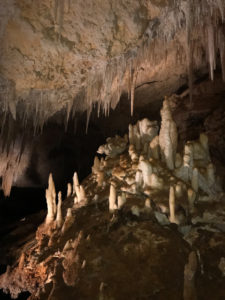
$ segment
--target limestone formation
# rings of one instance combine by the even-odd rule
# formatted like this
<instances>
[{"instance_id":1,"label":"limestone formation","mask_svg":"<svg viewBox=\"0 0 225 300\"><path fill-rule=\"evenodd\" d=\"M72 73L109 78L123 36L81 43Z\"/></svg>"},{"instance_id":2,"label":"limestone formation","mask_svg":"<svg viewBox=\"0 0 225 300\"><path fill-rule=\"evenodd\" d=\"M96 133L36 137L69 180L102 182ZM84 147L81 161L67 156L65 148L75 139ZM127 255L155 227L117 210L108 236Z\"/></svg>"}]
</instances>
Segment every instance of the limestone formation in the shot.
<instances>
[{"instance_id":1,"label":"limestone formation","mask_svg":"<svg viewBox=\"0 0 225 300\"><path fill-rule=\"evenodd\" d=\"M118 208L119 210L123 207L126 202L126 195L123 191L123 193L117 197Z\"/></svg>"},{"instance_id":2,"label":"limestone formation","mask_svg":"<svg viewBox=\"0 0 225 300\"><path fill-rule=\"evenodd\" d=\"M84 185L80 185L80 190L78 198L78 202L82 201L86 201L87 199L85 190L83 186Z\"/></svg>"},{"instance_id":3,"label":"limestone formation","mask_svg":"<svg viewBox=\"0 0 225 300\"><path fill-rule=\"evenodd\" d=\"M131 207L131 212L134 216L139 217L140 215L140 210L138 206L134 205Z\"/></svg>"},{"instance_id":4,"label":"limestone formation","mask_svg":"<svg viewBox=\"0 0 225 300\"><path fill-rule=\"evenodd\" d=\"M184 286L183 299L186 300L197 300L197 296L195 284L195 275L197 271L197 269L198 263L196 254L193 250L189 255L188 262L185 266L184 273Z\"/></svg>"},{"instance_id":5,"label":"limestone formation","mask_svg":"<svg viewBox=\"0 0 225 300\"><path fill-rule=\"evenodd\" d=\"M57 212L56 219L56 224L57 228L61 228L63 223L62 212L62 194L60 191L58 194Z\"/></svg>"},{"instance_id":6,"label":"limestone formation","mask_svg":"<svg viewBox=\"0 0 225 300\"><path fill-rule=\"evenodd\" d=\"M139 153L142 148L144 153L145 152L144 150L145 144L147 149L148 148L148 144L157 136L158 132L158 126L157 121L151 121L145 118L146 119L141 120L136 124L132 126L130 123L129 128L129 140L130 144L134 146L134 150L135 148Z\"/></svg>"},{"instance_id":7,"label":"limestone formation","mask_svg":"<svg viewBox=\"0 0 225 300\"><path fill-rule=\"evenodd\" d=\"M170 186L169 195L169 203L170 215L169 219L171 223L177 223L177 220L175 212L175 196L174 187L172 186Z\"/></svg>"},{"instance_id":8,"label":"limestone formation","mask_svg":"<svg viewBox=\"0 0 225 300\"><path fill-rule=\"evenodd\" d=\"M153 173L150 176L150 187L157 190L163 190L163 188L164 182L163 184L163 179L158 176L157 174Z\"/></svg>"},{"instance_id":9,"label":"limestone formation","mask_svg":"<svg viewBox=\"0 0 225 300\"><path fill-rule=\"evenodd\" d=\"M151 183L150 180L152 172L152 168L151 164L142 157L140 157L140 159L138 167L139 169L142 173L143 183L144 181L144 186L150 186Z\"/></svg>"},{"instance_id":10,"label":"limestone formation","mask_svg":"<svg viewBox=\"0 0 225 300\"><path fill-rule=\"evenodd\" d=\"M196 168L194 168L192 176L192 178L191 182L193 190L197 193L199 188L198 179L198 175L199 177L198 173L198 169Z\"/></svg>"},{"instance_id":11,"label":"limestone formation","mask_svg":"<svg viewBox=\"0 0 225 300\"><path fill-rule=\"evenodd\" d=\"M117 209L117 205L116 203L117 199L117 195L115 186L112 182L110 186L109 202L109 211L112 212Z\"/></svg>"},{"instance_id":12,"label":"limestone formation","mask_svg":"<svg viewBox=\"0 0 225 300\"><path fill-rule=\"evenodd\" d=\"M104 145L100 146L97 152L100 154L105 154L110 157L114 157L119 154L123 153L126 148L127 144L127 140L124 138L117 136L113 137L115 138L107 138L106 142L108 142Z\"/></svg>"},{"instance_id":13,"label":"limestone formation","mask_svg":"<svg viewBox=\"0 0 225 300\"><path fill-rule=\"evenodd\" d=\"M67 197L70 197L72 194L72 187L71 183L68 183L67 186Z\"/></svg>"},{"instance_id":14,"label":"limestone formation","mask_svg":"<svg viewBox=\"0 0 225 300\"><path fill-rule=\"evenodd\" d=\"M175 168L180 168L181 167L183 162L182 159L181 154L180 153L176 153L175 162Z\"/></svg>"},{"instance_id":15,"label":"limestone formation","mask_svg":"<svg viewBox=\"0 0 225 300\"><path fill-rule=\"evenodd\" d=\"M176 125L172 118L172 116L169 105L169 102L166 98L163 103L163 107L161 110L161 116L162 120L160 132L159 137L159 143L163 160L166 162L167 167L171 170L173 170L175 166L175 162L177 147L177 141L178 137Z\"/></svg>"},{"instance_id":16,"label":"limestone formation","mask_svg":"<svg viewBox=\"0 0 225 300\"><path fill-rule=\"evenodd\" d=\"M157 160L160 158L160 154L159 141L159 136L157 136L159 135L155 136L149 144L149 155L147 156L152 157Z\"/></svg>"},{"instance_id":17,"label":"limestone formation","mask_svg":"<svg viewBox=\"0 0 225 300\"><path fill-rule=\"evenodd\" d=\"M28 287L32 295L40 295L44 299L50 296L58 299L58 292L66 291L72 300L74 296L85 297L115 299L122 297L128 299L141 297L140 289L136 292L137 277L129 273L130 262L134 271L140 272L140 261L144 261L141 272L148 275L146 281L144 275L140 282L147 297L155 298L155 282L164 288L157 291L158 296L163 299L171 294L178 300L182 294L185 300L196 299L196 291L195 276L203 276L204 267L197 272L198 261L195 252L190 252L188 262L185 261L191 245L192 249L197 248L204 253L202 260L210 257L213 252L220 253L224 243L223 233L225 226L223 207L224 194L218 180L215 167L211 162L210 154L206 154L206 137L201 137L202 141L189 141L184 145L184 149L173 151L171 139L170 146L174 167L168 166L159 148L156 126L152 127L153 122L145 120L130 126L129 141L125 138L116 138L118 148L109 148L111 141L103 146L108 151L106 159L96 158L90 175L80 184L76 172L73 178L73 190L74 204L71 197L64 200L62 205L61 192L58 193L57 214L55 210L55 188L52 175L49 176L49 184L46 194L48 211L45 223L39 226L35 239L25 245L18 261L4 274L0 276L0 286L9 291L14 298ZM135 287L130 291L125 284L117 285L117 281L112 278L124 275L125 281L129 277ZM179 283L174 290L174 278L159 276L167 267ZM99 282L104 282L104 293L99 293ZM171 252L173 257L178 257L179 264L174 264L170 256ZM161 134L165 133L164 125L162 121ZM87 278L94 278L87 286ZM218 254L216 255L216 266L218 269ZM222 272L223 260L219 265ZM155 269L162 266L159 272ZM184 285L181 278L184 274ZM53 287L50 293L48 286ZM152 283L149 287L149 277ZM66 218L62 217L66 211ZM100 281L97 274L101 274ZM165 120L171 122L171 118ZM214 202L212 206L209 202Z\"/></svg>"},{"instance_id":18,"label":"limestone formation","mask_svg":"<svg viewBox=\"0 0 225 300\"><path fill-rule=\"evenodd\" d=\"M48 224L54 221L56 213L56 194L55 187L52 175L50 172L48 183L48 189L46 189L46 194L47 208L47 212L46 223Z\"/></svg>"},{"instance_id":19,"label":"limestone formation","mask_svg":"<svg viewBox=\"0 0 225 300\"><path fill-rule=\"evenodd\" d=\"M190 188L189 188L187 192L188 198L189 211L191 214L194 210L194 205L196 198L196 194L194 190Z\"/></svg>"},{"instance_id":20,"label":"limestone formation","mask_svg":"<svg viewBox=\"0 0 225 300\"><path fill-rule=\"evenodd\" d=\"M97 183L100 188L102 186L104 181L105 175L103 171L98 171L96 174L97 179Z\"/></svg>"},{"instance_id":21,"label":"limestone formation","mask_svg":"<svg viewBox=\"0 0 225 300\"><path fill-rule=\"evenodd\" d=\"M61 231L63 235L66 231L70 230L69 229L72 225L74 221L74 217L73 217L71 208L68 208L64 223L61 230Z\"/></svg>"},{"instance_id":22,"label":"limestone formation","mask_svg":"<svg viewBox=\"0 0 225 300\"><path fill-rule=\"evenodd\" d=\"M212 163L210 163L207 167L207 179L209 187L213 187L213 186L216 182L215 174L215 170L214 167Z\"/></svg>"},{"instance_id":23,"label":"limestone formation","mask_svg":"<svg viewBox=\"0 0 225 300\"><path fill-rule=\"evenodd\" d=\"M78 193L76 192L79 191L79 181L77 172L75 172L73 178L73 194L74 194Z\"/></svg>"},{"instance_id":24,"label":"limestone formation","mask_svg":"<svg viewBox=\"0 0 225 300\"><path fill-rule=\"evenodd\" d=\"M132 161L133 162L137 162L138 160L138 155L133 144L132 144L130 145L129 146L129 154Z\"/></svg>"},{"instance_id":25,"label":"limestone formation","mask_svg":"<svg viewBox=\"0 0 225 300\"><path fill-rule=\"evenodd\" d=\"M142 170L137 170L135 177L136 185L137 189L141 188L143 184L143 175L141 171Z\"/></svg>"},{"instance_id":26,"label":"limestone formation","mask_svg":"<svg viewBox=\"0 0 225 300\"><path fill-rule=\"evenodd\" d=\"M96 174L100 169L100 162L97 156L95 156L94 161L94 163L92 168L92 172Z\"/></svg>"}]
</instances>

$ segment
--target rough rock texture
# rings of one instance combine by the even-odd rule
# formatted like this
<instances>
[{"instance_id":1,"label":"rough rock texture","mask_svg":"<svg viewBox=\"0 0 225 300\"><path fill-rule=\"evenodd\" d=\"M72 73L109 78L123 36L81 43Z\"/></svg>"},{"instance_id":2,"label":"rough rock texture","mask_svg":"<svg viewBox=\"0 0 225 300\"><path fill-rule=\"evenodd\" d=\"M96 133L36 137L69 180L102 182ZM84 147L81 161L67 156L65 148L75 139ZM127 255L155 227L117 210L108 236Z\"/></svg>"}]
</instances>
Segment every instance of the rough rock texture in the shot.
<instances>
[{"instance_id":1,"label":"rough rock texture","mask_svg":"<svg viewBox=\"0 0 225 300\"><path fill-rule=\"evenodd\" d=\"M45 0L37 1L25 0L5 1L1 0L0 5L1 16L0 47L1 54L0 65L0 91L2 110L10 113L14 119L19 115L22 120L35 115L34 126L42 127L45 121L56 112L64 108L67 112L66 118L78 111L88 110L88 117L92 109L93 103L98 102L106 115L110 106L114 108L118 102L123 91L129 92L131 100L131 112L133 111L134 93L135 86L139 86L150 82L155 82L149 95L158 99L174 91L186 81L189 73L190 85L194 76L193 70L200 72L205 72L205 66L209 61L211 78L216 65L216 56L219 48L221 55L222 69L224 69L224 29L222 24L224 15L224 1L203 0L198 2L181 0L177 1L131 1L127 0L99 1Z\"/></svg>"},{"instance_id":2,"label":"rough rock texture","mask_svg":"<svg viewBox=\"0 0 225 300\"><path fill-rule=\"evenodd\" d=\"M200 159L195 155L200 153L196 145L200 145L201 141L192 141L193 153L191 162L185 158L186 152L179 152L184 158L175 170L170 170L160 156L154 158L142 142L147 138L145 134L141 139L141 148L127 146L123 152L111 157L110 153L96 163L92 173L82 182L85 198L79 198L80 190L65 200L62 205L62 214L64 222L61 229L54 218L51 223L47 220L38 227L35 238L26 243L21 250L21 255L14 257L14 262L0 278L0 287L15 297L22 291L28 291L32 294L29 299L62 299L67 298L90 299L143 299L174 300L213 299L219 300L224 294L224 233L225 229L224 196L218 177L213 184L208 181L207 169L208 153L204 152ZM189 202L189 192L192 187L192 170L198 167L199 187L193 202ZM97 170L104 173L102 184L98 185ZM177 97L167 99L169 111ZM143 161L151 166L151 171L143 168ZM113 209L111 209L111 188L113 184ZM183 179L179 171L183 174L188 169L188 176ZM74 175L74 184L79 185L77 175ZM136 153L136 158L132 159L132 151ZM150 178L143 183L144 175ZM141 175L137 183L137 173Z\"/></svg>"}]
</instances>

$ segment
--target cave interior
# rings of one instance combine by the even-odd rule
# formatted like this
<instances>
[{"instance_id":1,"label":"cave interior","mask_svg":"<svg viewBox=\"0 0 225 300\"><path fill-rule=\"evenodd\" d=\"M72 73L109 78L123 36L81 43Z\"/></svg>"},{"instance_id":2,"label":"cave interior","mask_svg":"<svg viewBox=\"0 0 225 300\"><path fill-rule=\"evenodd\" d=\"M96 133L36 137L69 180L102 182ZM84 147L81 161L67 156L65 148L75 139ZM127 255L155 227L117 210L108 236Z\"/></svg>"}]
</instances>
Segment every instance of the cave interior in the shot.
<instances>
[{"instance_id":1,"label":"cave interior","mask_svg":"<svg viewBox=\"0 0 225 300\"><path fill-rule=\"evenodd\" d=\"M147 1L117 0L108 1L39 0L0 0L0 276L0 299L58 300L65 299L79 299L124 300L128 299L181 300L221 300L225 298L225 79L225 4L223 0L151 0Z\"/></svg>"}]
</instances>

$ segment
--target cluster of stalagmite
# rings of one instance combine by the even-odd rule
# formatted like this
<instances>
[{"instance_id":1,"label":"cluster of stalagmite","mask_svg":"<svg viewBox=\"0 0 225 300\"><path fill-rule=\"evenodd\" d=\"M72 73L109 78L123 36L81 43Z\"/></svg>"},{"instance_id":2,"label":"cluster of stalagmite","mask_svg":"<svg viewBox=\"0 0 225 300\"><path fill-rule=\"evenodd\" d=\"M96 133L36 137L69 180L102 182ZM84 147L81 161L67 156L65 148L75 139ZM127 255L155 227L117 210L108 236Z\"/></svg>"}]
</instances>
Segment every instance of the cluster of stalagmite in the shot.
<instances>
[{"instance_id":1,"label":"cluster of stalagmite","mask_svg":"<svg viewBox=\"0 0 225 300\"><path fill-rule=\"evenodd\" d=\"M160 130L157 122L146 119L139 121L134 125L129 125L129 132L128 139L118 137L107 139L108 143L100 147L98 153L105 153L107 158L99 160L96 156L92 170L95 175L98 186L102 185L103 181L111 182L109 192L109 211L113 212L118 209L122 209L121 200L124 205L126 198L133 194L141 194L145 197L150 197L163 214L165 213L170 222L180 224L184 222L187 217L195 212L195 205L196 201L213 201L219 198L222 194L222 189L219 181L215 174L215 168L211 161L208 144L208 139L206 134L202 133L197 141L188 141L184 146L183 152L178 153L178 133L176 125L172 117L170 105L170 99L165 98L161 112L162 121ZM121 164L121 158L127 155L127 160L125 164ZM120 159L119 166L115 165L118 163L116 159ZM123 196L116 196L122 194Z\"/></svg>"},{"instance_id":2,"label":"cluster of stalagmite","mask_svg":"<svg viewBox=\"0 0 225 300\"><path fill-rule=\"evenodd\" d=\"M6 274L4 278L10 278L3 283L4 288L10 289L11 294L16 297L23 287L20 283L21 279L21 269L25 268L28 273L29 277L24 277L26 281L31 278L37 285L38 292L43 289L46 283L53 282L52 292L56 285L56 267L53 262L63 267L62 276L65 284L71 287L78 283L77 278L79 270L85 270L86 266L99 266L99 244L97 243L98 260L83 256L83 249L92 249L89 243L95 239L93 232L95 232L98 240L101 232L109 231L122 223L123 229L134 226L134 231L137 235L140 229L141 240L136 243L143 242L144 246L152 234L146 228L158 222L157 229L175 223L165 235L172 230L178 230L186 240L185 232L195 233L196 226L191 225L216 219L215 224L220 226L224 229L224 216L213 215L207 210L210 205L204 210L202 203L199 210L199 203L204 201L208 202L219 201L224 195L210 157L207 134L201 134L198 141L188 141L184 146L183 151L178 152L178 138L176 126L173 120L170 108L170 99L165 99L161 113L162 118L161 129L156 121L151 121L144 119L135 124L129 126L129 135L122 138L118 137L107 139L107 143L103 145L94 160L91 174L80 184L77 172L74 173L73 182L67 185L67 200L62 203L62 193L58 191L58 201L52 174L50 173L46 198L48 211L45 223L38 228L36 235L36 243L29 251L29 261L26 253L22 255L19 261L19 271L10 277L12 273ZM184 265L184 282L183 299L188 300L196 299L196 284L195 279L198 267L201 263L198 252L191 251L188 260ZM15 282L15 277L21 286L16 291L10 282ZM103 281L100 286L100 297L104 296L105 285ZM218 267L224 272L224 258L222 258ZM81 239L85 245L80 252L78 248ZM90 220L90 227L86 219L87 215ZM154 234L152 240L154 244L156 238ZM142 246L138 245L138 254ZM136 242L131 244L135 249ZM144 223L144 231L140 224ZM100 159L100 153L105 154ZM97 227L95 223L101 221ZM50 252L53 259L49 259ZM45 263L41 260L46 257ZM216 203L222 207L222 203ZM32 281L32 286L36 285ZM217 223L221 220L221 224Z\"/></svg>"},{"instance_id":3,"label":"cluster of stalagmite","mask_svg":"<svg viewBox=\"0 0 225 300\"><path fill-rule=\"evenodd\" d=\"M80 185L79 182L78 176L76 172L74 173L73 182L73 194L75 195L74 200L74 202L75 204L80 202L82 201L86 201L86 195L83 185Z\"/></svg>"},{"instance_id":4,"label":"cluster of stalagmite","mask_svg":"<svg viewBox=\"0 0 225 300\"><path fill-rule=\"evenodd\" d=\"M85 205L89 205L92 201L97 209L100 202L108 200L109 213L112 217L109 222L113 224L117 219L116 215L127 211L133 218L140 218L144 216L153 216L162 226L176 223L179 230L197 222L198 218L198 202L205 201L219 201L223 193L219 180L215 172L215 168L210 157L207 134L201 133L198 141L187 141L182 152L178 152L178 131L172 116L170 105L170 99L166 98L161 109L162 120L160 129L157 121L151 121L146 118L129 127L128 135L121 137L108 138L105 145L99 147L98 154L94 159L91 175L81 184L79 183L78 174L74 172L73 183L67 183L67 198L72 200L72 206L63 208L62 193L58 192L58 201L56 206L56 191L52 175L50 173L46 198L48 210L45 224L49 238L48 247L52 247L61 238L66 237L66 233L76 222L76 210ZM195 299L195 276L197 265L196 254L192 251L184 270L184 299ZM69 274L72 262L66 255L65 270L63 277L66 284L72 285ZM63 251L64 255L74 248L72 241L68 239ZM43 248L43 237L39 243L39 249ZM82 265L85 269L86 261ZM73 255L77 256L74 249ZM102 153L105 157L100 157ZM203 214L207 218L207 213Z\"/></svg>"},{"instance_id":5,"label":"cluster of stalagmite","mask_svg":"<svg viewBox=\"0 0 225 300\"><path fill-rule=\"evenodd\" d=\"M73 184L68 183L67 188L67 197L73 197L75 206L81 202L88 203L88 199L98 200L98 194L100 190L108 187L109 191L109 211L112 213L123 208L125 204L129 207L129 198L133 195L139 195L144 199L146 204L144 210L152 210L151 205L152 201L157 209L155 213L159 220L159 213L164 214L163 221L166 217L171 223L183 224L188 217L195 213L195 207L196 201L214 201L218 199L223 195L221 186L219 181L215 174L215 168L210 158L207 134L201 133L198 141L188 141L184 146L183 152L178 152L178 133L177 128L172 116L170 105L170 99L166 98L161 109L161 127L159 128L157 121L151 121L146 118L137 122L137 124L129 125L129 133L123 137L116 136L113 138L108 138L105 145L100 146L98 150L98 154L104 154L105 158L95 157L92 169L92 177L96 181L96 186L87 196L83 185L80 184L77 173L74 173ZM46 197L48 208L48 213L46 219L46 223L51 223L56 219L57 228L62 227L62 231L65 231L73 221L71 209L68 209L64 222L63 223L61 208L62 202L61 197L61 193L58 194L58 204L56 208L56 191L51 173L49 179L49 186L46 192ZM134 215L138 216L143 209L134 204L130 209Z\"/></svg>"},{"instance_id":6,"label":"cluster of stalagmite","mask_svg":"<svg viewBox=\"0 0 225 300\"><path fill-rule=\"evenodd\" d=\"M47 214L45 223L48 225L50 224L55 225L57 229L60 229L62 233L64 233L70 228L73 223L74 219L72 213L72 209L68 208L66 213L65 220L63 219L62 208L62 194L60 190L58 193L58 201L56 205L56 192L55 185L54 183L52 174L50 172L48 183L48 189L46 189ZM75 171L73 179L73 188L70 182L67 185L67 197L71 197L71 195L74 199L74 204L76 204L82 201L86 201L86 194L83 186L79 184L79 181L77 173ZM54 226L51 227L54 228Z\"/></svg>"}]
</instances>

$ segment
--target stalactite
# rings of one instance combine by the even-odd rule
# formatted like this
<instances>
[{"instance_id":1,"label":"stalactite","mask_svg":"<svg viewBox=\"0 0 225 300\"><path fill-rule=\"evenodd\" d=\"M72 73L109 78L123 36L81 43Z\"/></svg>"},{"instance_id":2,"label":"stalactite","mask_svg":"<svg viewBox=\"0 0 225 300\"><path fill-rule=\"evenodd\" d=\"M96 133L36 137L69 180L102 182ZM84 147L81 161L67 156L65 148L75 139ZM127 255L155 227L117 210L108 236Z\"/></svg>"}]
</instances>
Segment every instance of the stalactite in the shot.
<instances>
[{"instance_id":1,"label":"stalactite","mask_svg":"<svg viewBox=\"0 0 225 300\"><path fill-rule=\"evenodd\" d=\"M131 103L131 116L133 116L134 108L134 95L136 82L138 73L137 71L133 70L132 75L132 79L130 95Z\"/></svg>"},{"instance_id":2,"label":"stalactite","mask_svg":"<svg viewBox=\"0 0 225 300\"><path fill-rule=\"evenodd\" d=\"M214 29L213 24L209 24L207 28L208 40L208 54L209 58L210 76L212 81L214 78L214 71L216 67L216 59L215 44L215 40Z\"/></svg>"},{"instance_id":3,"label":"stalactite","mask_svg":"<svg viewBox=\"0 0 225 300\"><path fill-rule=\"evenodd\" d=\"M187 6L185 11L186 15L185 14L186 20L186 61L188 73L189 93L190 99L191 104L192 102L192 97L193 91L192 93L193 87L193 45L192 36L191 34L193 29L192 10L192 0L186 2L186 6Z\"/></svg>"},{"instance_id":4,"label":"stalactite","mask_svg":"<svg viewBox=\"0 0 225 300\"><path fill-rule=\"evenodd\" d=\"M64 11L64 0L55 0L54 11L55 30L55 31L57 34L57 39L60 40L61 36L62 26L63 28Z\"/></svg>"},{"instance_id":5,"label":"stalactite","mask_svg":"<svg viewBox=\"0 0 225 300\"><path fill-rule=\"evenodd\" d=\"M219 27L218 36L218 46L220 53L221 66L223 79L225 82L225 36L224 31L222 26Z\"/></svg>"},{"instance_id":6,"label":"stalactite","mask_svg":"<svg viewBox=\"0 0 225 300\"><path fill-rule=\"evenodd\" d=\"M75 119L75 113L87 110L87 120L86 129L87 129L92 110L95 104L97 105L98 117L102 111L105 116L109 115L110 109L114 109L119 101L122 92L127 92L131 103L131 116L134 112L134 94L138 71L143 65L147 64L151 65L153 69L164 59L166 64L166 54L169 50L171 40L174 40L175 50L175 58L177 63L185 63L186 58L188 78L189 76L190 97L192 97L193 74L195 66L201 65L204 54L202 49L206 46L209 60L210 70L210 77L213 79L216 62L217 47L220 53L223 78L225 81L225 47L224 20L225 2L222 0L206 0L197 2L193 0L187 1L180 0L173 3L173 7L168 7L163 9L160 17L150 20L148 25L141 39L137 41L136 46L128 51L92 67L87 82L80 90L74 100L66 99L63 106L65 110L65 128L66 128L70 117ZM34 131L34 135L42 131L44 125L51 115L51 111L55 112L54 103L54 99L57 93L51 90L37 89L32 89L27 99L20 100L16 98L15 89L10 81L4 82L4 92L0 91L2 103L2 110L6 113L2 120L2 132L6 124L8 111L14 120L19 119L25 128L29 123L32 115ZM64 13L70 9L71 0L54 0L54 19L56 35L60 38L62 32ZM186 31L186 44L184 48L177 34L179 30Z\"/></svg>"},{"instance_id":7,"label":"stalactite","mask_svg":"<svg viewBox=\"0 0 225 300\"><path fill-rule=\"evenodd\" d=\"M222 22L224 21L224 16L225 4L223 0L216 0L217 4L221 14Z\"/></svg>"}]
</instances>

